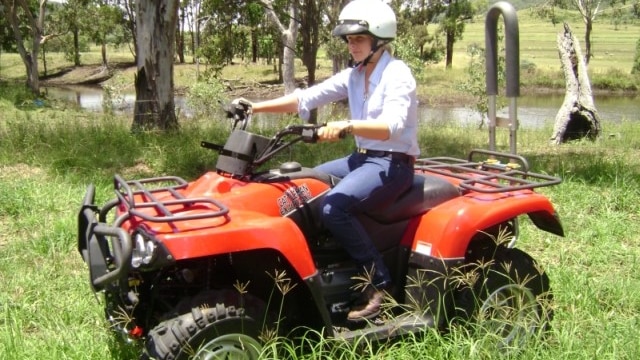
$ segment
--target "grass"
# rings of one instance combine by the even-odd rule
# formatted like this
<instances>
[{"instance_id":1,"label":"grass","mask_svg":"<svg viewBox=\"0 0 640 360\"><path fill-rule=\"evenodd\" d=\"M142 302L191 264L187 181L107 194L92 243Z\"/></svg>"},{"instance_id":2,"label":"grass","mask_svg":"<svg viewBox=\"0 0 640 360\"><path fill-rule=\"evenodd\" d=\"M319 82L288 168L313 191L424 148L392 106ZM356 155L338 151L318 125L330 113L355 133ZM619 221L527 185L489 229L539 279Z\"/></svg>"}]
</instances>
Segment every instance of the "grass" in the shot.
<instances>
[{"instance_id":1,"label":"grass","mask_svg":"<svg viewBox=\"0 0 640 360\"><path fill-rule=\"evenodd\" d=\"M98 203L102 203L112 196L112 173L140 176L170 174L192 179L213 166L214 155L198 146L200 139L222 142L226 131L207 118L183 124L181 131L173 134L151 133L134 136L129 133L129 119L84 113L55 103L43 108L32 106L14 89L0 87L0 216L0 340L0 359L114 359L134 358L130 350L119 345L103 320L103 309L92 293L88 283L88 270L76 250L76 214L87 183L96 183ZM640 323L640 158L640 125L636 121L608 125L609 136L594 142L578 142L552 147L547 142L551 129L525 129L518 134L520 154L526 157L535 171L561 176L564 180L560 186L540 189L556 205L567 234L563 239L540 231L523 218L519 247L533 256L548 273L554 293L555 316L549 337L526 346L517 354L502 354L486 344L491 340L472 329L455 327L448 335L430 331L422 336L378 347L363 340L356 345L328 339L303 347L278 338L265 349L275 354L288 353L293 359L360 359L364 358L405 359L476 359L499 358L539 359L635 359L640 357ZM430 155L464 156L470 148L486 148L486 130L442 124L437 130L421 129L420 141L424 151ZM300 145L294 149L292 156L308 166L344 153L351 145L348 141L331 145ZM506 144L506 134L499 133L498 144Z\"/></svg>"}]
</instances>

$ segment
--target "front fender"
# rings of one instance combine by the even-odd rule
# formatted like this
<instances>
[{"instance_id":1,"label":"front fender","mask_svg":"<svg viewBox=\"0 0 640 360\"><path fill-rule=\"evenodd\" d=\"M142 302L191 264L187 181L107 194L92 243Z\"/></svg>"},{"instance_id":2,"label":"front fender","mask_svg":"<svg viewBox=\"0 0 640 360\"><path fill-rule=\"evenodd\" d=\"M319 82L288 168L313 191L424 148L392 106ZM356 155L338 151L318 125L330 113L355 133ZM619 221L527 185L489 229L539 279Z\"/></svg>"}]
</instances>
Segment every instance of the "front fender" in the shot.
<instances>
[{"instance_id":1,"label":"front fender","mask_svg":"<svg viewBox=\"0 0 640 360\"><path fill-rule=\"evenodd\" d=\"M515 192L496 194L477 194L461 196L444 203L432 209L421 218L416 231L412 247L413 251L426 255L444 258L457 258L464 257L469 242L477 232L521 215L528 214L539 228L563 237L562 227L553 206L546 197L528 190Z\"/></svg>"},{"instance_id":2,"label":"front fender","mask_svg":"<svg viewBox=\"0 0 640 360\"><path fill-rule=\"evenodd\" d=\"M236 211L229 214L233 220L228 222L221 226L195 229L190 231L157 235L175 260L180 260L224 254L228 254L258 249L274 249L289 261L302 279L306 279L316 274L316 268L311 256L306 240L297 226L289 218L274 217L251 211Z\"/></svg>"}]
</instances>

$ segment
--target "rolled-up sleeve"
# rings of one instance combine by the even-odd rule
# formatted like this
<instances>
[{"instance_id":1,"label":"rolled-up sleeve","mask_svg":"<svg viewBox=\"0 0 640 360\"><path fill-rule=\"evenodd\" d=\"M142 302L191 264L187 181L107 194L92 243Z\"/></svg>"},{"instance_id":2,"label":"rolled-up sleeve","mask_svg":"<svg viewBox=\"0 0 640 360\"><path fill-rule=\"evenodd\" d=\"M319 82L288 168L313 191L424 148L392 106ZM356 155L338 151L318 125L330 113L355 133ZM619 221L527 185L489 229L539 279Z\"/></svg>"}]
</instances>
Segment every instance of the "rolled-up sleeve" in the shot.
<instances>
[{"instance_id":1,"label":"rolled-up sleeve","mask_svg":"<svg viewBox=\"0 0 640 360\"><path fill-rule=\"evenodd\" d=\"M324 81L314 86L304 89L297 89L294 93L298 98L298 114L304 121L308 121L310 117L310 112L314 109L326 104L346 99L348 95L348 83L349 75L352 69L348 68L338 73Z\"/></svg>"}]
</instances>

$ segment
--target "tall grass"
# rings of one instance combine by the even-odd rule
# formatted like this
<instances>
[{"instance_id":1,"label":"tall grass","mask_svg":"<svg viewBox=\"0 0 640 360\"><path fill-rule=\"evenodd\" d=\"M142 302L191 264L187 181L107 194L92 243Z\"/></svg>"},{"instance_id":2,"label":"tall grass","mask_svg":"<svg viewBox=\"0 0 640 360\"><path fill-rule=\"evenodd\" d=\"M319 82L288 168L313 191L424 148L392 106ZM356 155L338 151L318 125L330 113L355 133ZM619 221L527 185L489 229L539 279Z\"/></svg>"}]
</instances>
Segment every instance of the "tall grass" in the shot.
<instances>
[{"instance_id":1,"label":"tall grass","mask_svg":"<svg viewBox=\"0 0 640 360\"><path fill-rule=\"evenodd\" d=\"M132 359L134 352L116 340L103 318L102 303L90 292L88 272L76 249L76 215L87 183L97 184L97 198L100 203L112 197L112 175L117 172L131 177L170 174L193 179L214 166L215 154L198 146L201 139L222 143L229 129L228 125L207 119L185 122L178 132L130 134L128 119L81 112L58 103L35 104L5 88L0 97L0 260L0 359ZM518 135L520 154L528 159L533 170L560 176L565 180L559 186L539 189L557 206L567 237L561 238L539 231L524 218L518 246L533 256L548 273L554 293L554 318L549 336L527 346L517 353L502 353L489 346L490 340L478 329L455 327L445 334L429 330L417 336L379 346L363 339L355 344L328 339L301 344L278 338L267 344L266 353L283 355L295 359L443 359L476 359L499 358L539 359L636 359L640 357L640 263L640 122L623 122L619 124L606 124L606 135L596 142L580 141L556 147L547 144L551 129L522 129ZM471 148L486 148L486 130L450 124L420 129L422 152L431 156L464 156ZM295 159L310 166L347 152L353 146L349 140L337 143L297 146L276 161ZM498 133L499 148L506 149L507 134ZM281 126L296 119L284 118L275 126Z\"/></svg>"}]
</instances>

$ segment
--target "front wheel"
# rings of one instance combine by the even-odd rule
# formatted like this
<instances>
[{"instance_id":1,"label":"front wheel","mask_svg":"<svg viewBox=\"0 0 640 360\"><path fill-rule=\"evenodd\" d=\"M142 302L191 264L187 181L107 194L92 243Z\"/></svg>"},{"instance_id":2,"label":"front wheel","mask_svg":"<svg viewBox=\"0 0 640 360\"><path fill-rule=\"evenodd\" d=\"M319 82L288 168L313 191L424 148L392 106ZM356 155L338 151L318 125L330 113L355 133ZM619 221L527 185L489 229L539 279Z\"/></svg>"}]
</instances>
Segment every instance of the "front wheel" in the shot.
<instances>
[{"instance_id":1,"label":"front wheel","mask_svg":"<svg viewBox=\"0 0 640 360\"><path fill-rule=\"evenodd\" d=\"M456 305L465 317L476 322L480 330L491 334L497 338L499 347L518 347L547 329L552 318L551 305L552 296L548 276L537 265L534 259L520 249L497 246L492 256L484 256L480 262L473 264L476 281L473 285L461 291L457 296Z\"/></svg>"},{"instance_id":2,"label":"front wheel","mask_svg":"<svg viewBox=\"0 0 640 360\"><path fill-rule=\"evenodd\" d=\"M198 307L194 308L190 312L162 322L149 333L145 351L141 359L168 359L183 360L192 359L196 360L215 359L235 359L258 360L262 348L258 337L259 333L256 321L252 318L244 314L243 309L237 309L233 306L227 306L218 303L215 307L205 308Z\"/></svg>"}]
</instances>

